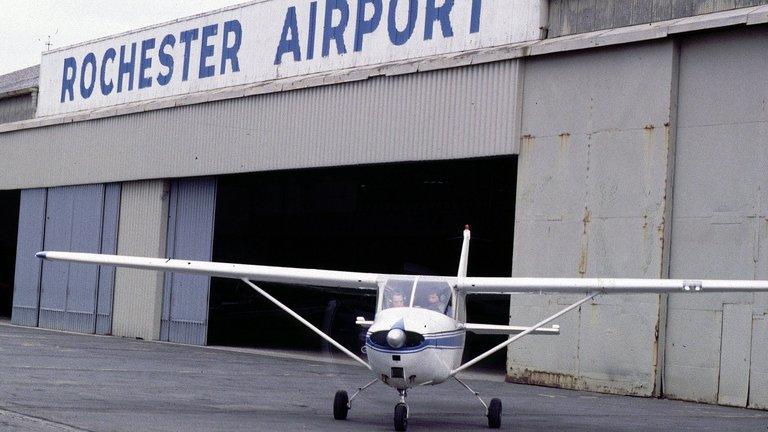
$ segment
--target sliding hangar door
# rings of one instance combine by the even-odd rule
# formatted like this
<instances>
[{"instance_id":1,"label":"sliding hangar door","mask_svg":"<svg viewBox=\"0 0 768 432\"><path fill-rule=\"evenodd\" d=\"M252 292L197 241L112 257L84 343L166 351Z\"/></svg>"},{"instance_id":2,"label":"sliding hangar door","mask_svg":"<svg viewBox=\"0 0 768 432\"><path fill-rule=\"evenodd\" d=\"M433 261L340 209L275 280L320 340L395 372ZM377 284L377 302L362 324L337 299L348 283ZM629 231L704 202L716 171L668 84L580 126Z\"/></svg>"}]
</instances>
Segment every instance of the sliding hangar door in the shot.
<instances>
[{"instance_id":1,"label":"sliding hangar door","mask_svg":"<svg viewBox=\"0 0 768 432\"><path fill-rule=\"evenodd\" d=\"M23 190L20 195L19 224L17 245L12 322L16 324L87 333L110 334L112 307L112 296L115 272L113 268L75 264L48 262L44 264L34 255L37 250L67 250L100 253L116 253L120 190L120 184L92 185Z\"/></svg>"}]
</instances>

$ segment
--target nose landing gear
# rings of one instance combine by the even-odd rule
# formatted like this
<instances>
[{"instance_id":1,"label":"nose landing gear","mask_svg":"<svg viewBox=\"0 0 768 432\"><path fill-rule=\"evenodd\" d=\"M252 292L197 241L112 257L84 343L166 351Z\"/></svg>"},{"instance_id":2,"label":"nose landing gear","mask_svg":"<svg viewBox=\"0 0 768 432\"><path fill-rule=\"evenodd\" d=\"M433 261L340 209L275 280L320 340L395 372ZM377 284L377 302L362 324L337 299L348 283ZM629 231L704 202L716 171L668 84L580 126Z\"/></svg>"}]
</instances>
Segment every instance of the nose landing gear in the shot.
<instances>
[{"instance_id":1,"label":"nose landing gear","mask_svg":"<svg viewBox=\"0 0 768 432\"><path fill-rule=\"evenodd\" d=\"M408 416L408 407L405 401L406 401L407 394L406 390L398 390L400 395L400 399L399 403L395 406L394 415L394 427L395 431L402 432L407 430Z\"/></svg>"}]
</instances>

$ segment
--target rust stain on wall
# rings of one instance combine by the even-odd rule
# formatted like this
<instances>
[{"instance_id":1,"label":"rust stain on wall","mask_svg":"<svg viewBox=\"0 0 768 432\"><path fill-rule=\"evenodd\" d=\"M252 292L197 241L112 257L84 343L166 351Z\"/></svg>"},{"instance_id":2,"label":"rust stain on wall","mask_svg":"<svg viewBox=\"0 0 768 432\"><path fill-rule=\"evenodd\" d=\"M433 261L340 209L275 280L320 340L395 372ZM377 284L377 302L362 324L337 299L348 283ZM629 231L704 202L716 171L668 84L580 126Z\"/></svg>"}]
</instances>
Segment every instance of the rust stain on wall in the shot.
<instances>
[{"instance_id":1,"label":"rust stain on wall","mask_svg":"<svg viewBox=\"0 0 768 432\"><path fill-rule=\"evenodd\" d=\"M507 374L505 381L509 383L532 385L555 388L565 388L579 390L584 390L610 394L616 394L638 396L648 396L647 388L641 383L629 383L624 381L604 380L597 380L575 376L571 374L548 372L529 369L526 368L521 371L516 371L515 375Z\"/></svg>"},{"instance_id":2,"label":"rust stain on wall","mask_svg":"<svg viewBox=\"0 0 768 432\"><path fill-rule=\"evenodd\" d=\"M584 276L587 271L588 257L588 226L591 222L591 213L588 208L585 207L585 214L582 220L583 224L582 238L580 252L579 267L578 271L580 275Z\"/></svg>"},{"instance_id":3,"label":"rust stain on wall","mask_svg":"<svg viewBox=\"0 0 768 432\"><path fill-rule=\"evenodd\" d=\"M567 132L565 132L558 135L559 139L559 150L561 154L566 152L569 146L570 142L571 134Z\"/></svg>"}]
</instances>

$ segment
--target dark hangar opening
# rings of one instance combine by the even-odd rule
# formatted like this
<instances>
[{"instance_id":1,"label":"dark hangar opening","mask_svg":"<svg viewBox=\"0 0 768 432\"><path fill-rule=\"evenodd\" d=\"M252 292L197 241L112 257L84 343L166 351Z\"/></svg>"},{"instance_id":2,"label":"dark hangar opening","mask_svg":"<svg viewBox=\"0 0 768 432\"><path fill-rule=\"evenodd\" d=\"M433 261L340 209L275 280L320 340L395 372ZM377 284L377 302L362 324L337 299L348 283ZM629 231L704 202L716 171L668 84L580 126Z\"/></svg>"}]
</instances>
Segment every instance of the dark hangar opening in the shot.
<instances>
[{"instance_id":1,"label":"dark hangar opening","mask_svg":"<svg viewBox=\"0 0 768 432\"><path fill-rule=\"evenodd\" d=\"M508 157L312 169L235 175L219 177L212 259L219 261L295 267L389 273L456 275L463 225L471 224L474 232L470 252L469 274L475 276L507 276L511 274L517 162L517 157ZM327 349L321 339L239 281L212 278L208 344L278 349L319 351ZM263 288L357 353L363 344L365 331L354 324L356 315L372 319L376 298L349 292L320 291L304 287L262 284ZM509 296L474 297L468 307L468 317L473 322L508 324ZM468 336L466 356L476 354L504 340L503 336ZM487 367L503 371L507 355L503 351L486 361Z\"/></svg>"},{"instance_id":2,"label":"dark hangar opening","mask_svg":"<svg viewBox=\"0 0 768 432\"><path fill-rule=\"evenodd\" d=\"M20 195L20 191L0 191L0 317L5 318L11 318L17 241L19 216Z\"/></svg>"}]
</instances>

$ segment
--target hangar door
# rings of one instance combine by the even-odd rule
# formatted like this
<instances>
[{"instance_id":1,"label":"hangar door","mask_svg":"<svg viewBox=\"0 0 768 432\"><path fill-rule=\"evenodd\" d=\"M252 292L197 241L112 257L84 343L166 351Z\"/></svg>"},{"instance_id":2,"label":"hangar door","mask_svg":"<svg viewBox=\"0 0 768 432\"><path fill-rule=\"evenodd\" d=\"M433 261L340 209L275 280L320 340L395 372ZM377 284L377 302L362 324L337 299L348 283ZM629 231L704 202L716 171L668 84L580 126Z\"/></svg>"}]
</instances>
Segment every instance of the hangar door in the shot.
<instances>
[{"instance_id":1,"label":"hangar door","mask_svg":"<svg viewBox=\"0 0 768 432\"><path fill-rule=\"evenodd\" d=\"M478 276L511 276L517 158L509 157L373 165L245 174L219 177L213 259L217 261L371 272L456 275L463 226L470 223L474 230L468 273ZM240 281L213 278L211 293L209 344L234 345L309 350L323 349L322 341L286 314L261 298ZM358 293L321 291L304 287L261 284L271 293L353 350L360 350L365 335L354 323L356 316L372 317L375 299ZM483 298L469 306L470 317L478 322L508 324L509 296ZM500 340L485 336L472 339L468 353L478 348ZM503 368L506 354L502 352L494 366Z\"/></svg>"},{"instance_id":2,"label":"hangar door","mask_svg":"<svg viewBox=\"0 0 768 432\"><path fill-rule=\"evenodd\" d=\"M103 253L116 253L120 188L120 184L94 185L49 188L22 191L21 202L13 311L13 322L24 325L87 333L109 334L111 330L112 296L114 285L114 269L87 265L58 262L40 262L33 254L43 249L50 250Z\"/></svg>"},{"instance_id":3,"label":"hangar door","mask_svg":"<svg viewBox=\"0 0 768 432\"><path fill-rule=\"evenodd\" d=\"M17 238L20 192L18 191L0 191L0 317L7 318L11 317L11 310Z\"/></svg>"},{"instance_id":4,"label":"hangar door","mask_svg":"<svg viewBox=\"0 0 768 432\"><path fill-rule=\"evenodd\" d=\"M172 181L170 191L168 226L166 245L166 253L168 257L203 261L211 261L216 195L216 178L192 178ZM164 341L201 345L206 343L208 320L208 303L210 283L210 277L204 276L173 273L166 273L163 292L163 301L160 339Z\"/></svg>"}]
</instances>

